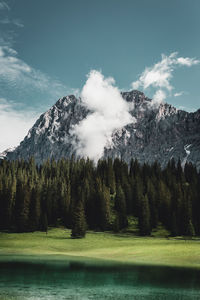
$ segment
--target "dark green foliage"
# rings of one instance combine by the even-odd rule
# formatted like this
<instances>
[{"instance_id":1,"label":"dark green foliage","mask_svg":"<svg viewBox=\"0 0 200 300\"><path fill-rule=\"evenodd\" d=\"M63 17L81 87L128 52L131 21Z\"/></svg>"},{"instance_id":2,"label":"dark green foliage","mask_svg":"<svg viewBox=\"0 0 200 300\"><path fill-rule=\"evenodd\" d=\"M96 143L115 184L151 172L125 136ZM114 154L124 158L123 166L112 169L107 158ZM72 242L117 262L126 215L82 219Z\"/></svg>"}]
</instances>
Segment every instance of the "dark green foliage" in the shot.
<instances>
[{"instance_id":1,"label":"dark green foliage","mask_svg":"<svg viewBox=\"0 0 200 300\"><path fill-rule=\"evenodd\" d=\"M161 180L159 183L157 197L157 202L156 204L158 208L159 219L160 219L167 229L171 229L170 228L171 221L170 223L171 217L171 194L166 184Z\"/></svg>"},{"instance_id":2,"label":"dark green foliage","mask_svg":"<svg viewBox=\"0 0 200 300\"><path fill-rule=\"evenodd\" d=\"M21 181L19 181L16 188L16 194L15 213L15 221L17 233L18 232L28 231L29 216L30 198L30 190L28 186L23 184Z\"/></svg>"},{"instance_id":3,"label":"dark green foliage","mask_svg":"<svg viewBox=\"0 0 200 300\"><path fill-rule=\"evenodd\" d=\"M189 220L186 225L186 230L185 235L188 236L194 236L195 234L194 226L193 225L191 220Z\"/></svg>"},{"instance_id":4,"label":"dark green foliage","mask_svg":"<svg viewBox=\"0 0 200 300\"><path fill-rule=\"evenodd\" d=\"M71 235L72 238L81 238L85 237L86 231L86 223L84 207L83 203L80 199L77 204L74 210L73 217L73 225Z\"/></svg>"},{"instance_id":5,"label":"dark green foliage","mask_svg":"<svg viewBox=\"0 0 200 300\"><path fill-rule=\"evenodd\" d=\"M135 216L139 216L139 213L140 203L143 196L144 190L142 178L140 176L136 176L134 181L133 184L133 213Z\"/></svg>"},{"instance_id":6,"label":"dark green foliage","mask_svg":"<svg viewBox=\"0 0 200 300\"><path fill-rule=\"evenodd\" d=\"M178 229L176 216L175 212L173 212L172 216L171 225L171 229L170 227L171 232L171 236L177 236L178 234Z\"/></svg>"},{"instance_id":7,"label":"dark green foliage","mask_svg":"<svg viewBox=\"0 0 200 300\"><path fill-rule=\"evenodd\" d=\"M41 195L40 189L37 185L36 187L32 189L30 200L29 220L29 227L31 231L33 231L37 230L39 226L41 210L40 205L40 193Z\"/></svg>"},{"instance_id":8,"label":"dark green foliage","mask_svg":"<svg viewBox=\"0 0 200 300\"><path fill-rule=\"evenodd\" d=\"M101 182L100 178L97 178L96 183L96 194L94 199L92 200L96 203L95 207L95 211L96 225L95 227L104 231L104 230L108 230L110 226L110 191L108 187L103 183Z\"/></svg>"},{"instance_id":9,"label":"dark green foliage","mask_svg":"<svg viewBox=\"0 0 200 300\"><path fill-rule=\"evenodd\" d=\"M40 223L39 228L42 232L43 231L47 233L48 229L48 223L47 214L46 213L42 213L40 219Z\"/></svg>"},{"instance_id":10,"label":"dark green foliage","mask_svg":"<svg viewBox=\"0 0 200 300\"><path fill-rule=\"evenodd\" d=\"M180 235L191 236L200 234L200 175L191 163L186 163L183 171L180 159L177 163L172 159L163 171L156 161L151 167L147 164L140 165L137 160L131 160L130 167L122 160L117 157L113 162L111 158L98 161L97 167L90 159L75 160L72 156L72 159L48 160L38 167L32 157L29 161L18 160L14 161L0 161L0 229L21 232L40 230L47 232L48 226L63 225L72 229L72 237L79 237L84 236L86 228L96 230L113 230L117 232L127 227L127 216L137 217L139 221L139 231L141 235L149 235L152 229L157 227L161 223L173 236Z\"/></svg>"},{"instance_id":11,"label":"dark green foliage","mask_svg":"<svg viewBox=\"0 0 200 300\"><path fill-rule=\"evenodd\" d=\"M115 176L113 168L113 164L112 159L108 158L107 167L107 185L110 189L110 194L114 194L116 190Z\"/></svg>"},{"instance_id":12,"label":"dark green foliage","mask_svg":"<svg viewBox=\"0 0 200 300\"><path fill-rule=\"evenodd\" d=\"M118 221L119 229L123 229L123 228L127 227L128 224L126 210L126 204L124 192L120 184L121 183L117 183L117 186L115 200L115 208L118 214Z\"/></svg>"},{"instance_id":13,"label":"dark green foliage","mask_svg":"<svg viewBox=\"0 0 200 300\"><path fill-rule=\"evenodd\" d=\"M140 202L139 223L138 221L140 235L144 236L149 235L150 235L151 231L150 215L149 202L147 195L147 193L144 197L143 195L142 198Z\"/></svg>"},{"instance_id":14,"label":"dark green foliage","mask_svg":"<svg viewBox=\"0 0 200 300\"><path fill-rule=\"evenodd\" d=\"M152 179L148 179L147 186L147 191L149 202L150 214L150 218L151 228L156 228L158 224L158 211L156 201L156 190L151 180Z\"/></svg>"},{"instance_id":15,"label":"dark green foliage","mask_svg":"<svg viewBox=\"0 0 200 300\"><path fill-rule=\"evenodd\" d=\"M120 231L120 227L119 218L119 214L117 213L115 217L113 227L113 231L117 233Z\"/></svg>"},{"instance_id":16,"label":"dark green foliage","mask_svg":"<svg viewBox=\"0 0 200 300\"><path fill-rule=\"evenodd\" d=\"M125 196L126 208L126 213L127 215L131 215L133 211L133 195L132 191L131 184L127 182L125 182L123 186L123 191Z\"/></svg>"}]
</instances>

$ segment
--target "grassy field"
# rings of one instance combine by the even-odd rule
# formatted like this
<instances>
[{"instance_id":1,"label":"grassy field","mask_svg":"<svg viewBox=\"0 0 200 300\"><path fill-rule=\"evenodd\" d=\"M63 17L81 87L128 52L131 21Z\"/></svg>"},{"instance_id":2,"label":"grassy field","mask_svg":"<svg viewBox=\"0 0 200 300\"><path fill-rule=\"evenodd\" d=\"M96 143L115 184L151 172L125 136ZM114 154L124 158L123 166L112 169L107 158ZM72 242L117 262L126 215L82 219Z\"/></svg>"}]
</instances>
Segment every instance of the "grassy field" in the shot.
<instances>
[{"instance_id":1,"label":"grassy field","mask_svg":"<svg viewBox=\"0 0 200 300\"><path fill-rule=\"evenodd\" d=\"M32 259L42 258L49 259L71 259L79 261L89 260L88 259L111 262L134 264L155 265L166 266L187 267L200 268L200 239L186 240L179 238L143 237L139 237L128 234L117 234L97 232L88 232L85 239L70 239L70 231L62 228L52 228L47 234L42 232L26 233L0 233L0 260L22 256L27 257L32 257Z\"/></svg>"}]
</instances>

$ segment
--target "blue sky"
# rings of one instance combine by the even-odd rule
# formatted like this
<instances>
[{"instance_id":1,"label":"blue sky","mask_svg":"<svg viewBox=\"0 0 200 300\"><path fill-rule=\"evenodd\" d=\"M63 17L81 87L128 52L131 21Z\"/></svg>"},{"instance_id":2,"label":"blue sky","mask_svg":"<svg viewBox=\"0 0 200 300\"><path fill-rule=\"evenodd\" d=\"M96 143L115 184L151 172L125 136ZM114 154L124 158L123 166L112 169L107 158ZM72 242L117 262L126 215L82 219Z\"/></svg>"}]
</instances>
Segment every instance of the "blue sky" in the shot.
<instances>
[{"instance_id":1,"label":"blue sky","mask_svg":"<svg viewBox=\"0 0 200 300\"><path fill-rule=\"evenodd\" d=\"M170 83L170 89L164 87L165 101L185 110L194 111L200 107L199 92L200 65L198 61L200 57L200 0L72 0L4 0L0 0L0 151L19 142L37 117L41 113L48 109L59 98L65 95L80 92L86 80L86 75L93 69L100 70L105 77L112 76L120 90L129 90L133 88L133 82L139 82L138 89L144 91L147 96L154 97L157 90L164 88L152 82L146 89L144 75L145 71L154 71L154 65L164 60L160 57L163 53L168 57L175 52L179 53L175 55L176 60L169 64L167 79ZM189 58L189 61L183 63L177 58ZM7 121L10 126L5 126Z\"/></svg>"}]
</instances>

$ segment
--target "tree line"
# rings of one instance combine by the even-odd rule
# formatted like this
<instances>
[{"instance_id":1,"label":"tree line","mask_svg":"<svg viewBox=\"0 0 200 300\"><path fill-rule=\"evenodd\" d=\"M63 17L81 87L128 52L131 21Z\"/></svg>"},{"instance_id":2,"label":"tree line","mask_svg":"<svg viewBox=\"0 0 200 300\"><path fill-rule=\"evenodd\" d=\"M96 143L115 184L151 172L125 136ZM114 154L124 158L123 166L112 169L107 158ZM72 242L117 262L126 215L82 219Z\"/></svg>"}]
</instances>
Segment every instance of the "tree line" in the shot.
<instances>
[{"instance_id":1,"label":"tree line","mask_svg":"<svg viewBox=\"0 0 200 300\"><path fill-rule=\"evenodd\" d=\"M75 238L84 236L87 229L104 231L111 230L117 232L127 227L129 216L134 216L138 221L138 231L140 235L150 235L152 230L161 224L174 236L180 235L191 236L200 235L200 175L191 163L186 163L183 170L180 160L176 163L173 158L163 170L157 162L151 165L146 164L140 165L137 160L132 159L129 166L122 160L117 158L113 160L109 158L105 160L99 160L96 166L90 159L82 159L76 160L72 157L71 159L49 160L40 165L36 164L33 157L29 161L19 160L13 161L1 160L0 165L0 230L7 230L19 232L24 232L40 230L45 232L48 226L55 226L62 225L72 229L71 236Z\"/></svg>"}]
</instances>

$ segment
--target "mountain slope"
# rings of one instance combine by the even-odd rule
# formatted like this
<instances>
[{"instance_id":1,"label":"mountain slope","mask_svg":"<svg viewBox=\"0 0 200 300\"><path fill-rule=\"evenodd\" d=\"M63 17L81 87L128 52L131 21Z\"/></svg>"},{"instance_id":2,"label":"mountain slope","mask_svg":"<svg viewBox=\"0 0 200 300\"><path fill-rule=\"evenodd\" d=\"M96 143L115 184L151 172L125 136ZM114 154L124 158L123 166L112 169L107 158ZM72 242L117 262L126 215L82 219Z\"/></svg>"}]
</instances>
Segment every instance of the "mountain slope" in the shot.
<instances>
[{"instance_id":1,"label":"mountain slope","mask_svg":"<svg viewBox=\"0 0 200 300\"><path fill-rule=\"evenodd\" d=\"M160 162L164 167L173 156L177 160L180 158L183 165L188 161L193 163L200 169L200 110L193 113L189 113L181 110L178 110L172 106L167 104L162 104L157 108L153 108L151 104L151 100L139 91L123 92L122 95L125 100L134 104L131 113L136 119L136 122L128 125L114 132L112 138L108 141L104 151L104 157L122 157L125 161L129 162L132 157L137 159L142 163L147 162L151 163L156 160ZM8 159L22 158L27 159L31 156L34 156L37 162L40 163L48 158L54 157L56 159L63 157L70 157L72 154L77 155L74 147L75 137L70 134L70 130L73 125L77 124L87 116L89 112L81 105L81 101L72 95L60 99L45 113L41 115L22 142L14 151L7 154Z\"/></svg>"}]
</instances>

